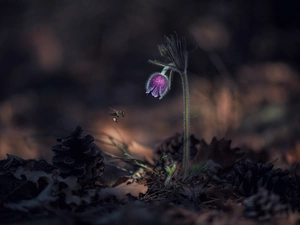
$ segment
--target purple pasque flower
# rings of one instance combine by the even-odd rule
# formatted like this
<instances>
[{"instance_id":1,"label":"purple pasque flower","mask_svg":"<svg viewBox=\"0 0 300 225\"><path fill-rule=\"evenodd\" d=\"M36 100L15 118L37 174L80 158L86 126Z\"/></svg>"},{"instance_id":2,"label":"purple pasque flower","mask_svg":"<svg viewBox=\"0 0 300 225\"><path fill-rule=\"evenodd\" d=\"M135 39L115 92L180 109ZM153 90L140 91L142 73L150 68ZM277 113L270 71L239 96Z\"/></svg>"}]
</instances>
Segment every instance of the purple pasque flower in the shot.
<instances>
[{"instance_id":1,"label":"purple pasque flower","mask_svg":"<svg viewBox=\"0 0 300 225\"><path fill-rule=\"evenodd\" d=\"M149 77L146 84L146 92L147 94L151 93L153 97L159 97L160 100L168 91L169 89L169 79L165 74L156 72Z\"/></svg>"}]
</instances>

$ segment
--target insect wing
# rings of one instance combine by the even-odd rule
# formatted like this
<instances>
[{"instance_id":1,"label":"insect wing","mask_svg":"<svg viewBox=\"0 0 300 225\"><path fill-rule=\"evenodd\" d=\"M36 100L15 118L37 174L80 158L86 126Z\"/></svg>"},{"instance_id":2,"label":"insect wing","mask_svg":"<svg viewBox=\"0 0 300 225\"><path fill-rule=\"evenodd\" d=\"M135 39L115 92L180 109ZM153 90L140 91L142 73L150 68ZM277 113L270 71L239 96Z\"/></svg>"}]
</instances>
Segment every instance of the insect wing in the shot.
<instances>
[{"instance_id":1,"label":"insect wing","mask_svg":"<svg viewBox=\"0 0 300 225\"><path fill-rule=\"evenodd\" d=\"M118 111L117 113L118 117L124 117L125 115L124 111Z\"/></svg>"},{"instance_id":2,"label":"insect wing","mask_svg":"<svg viewBox=\"0 0 300 225\"><path fill-rule=\"evenodd\" d=\"M118 116L116 112L112 112L108 114L111 116Z\"/></svg>"}]
</instances>

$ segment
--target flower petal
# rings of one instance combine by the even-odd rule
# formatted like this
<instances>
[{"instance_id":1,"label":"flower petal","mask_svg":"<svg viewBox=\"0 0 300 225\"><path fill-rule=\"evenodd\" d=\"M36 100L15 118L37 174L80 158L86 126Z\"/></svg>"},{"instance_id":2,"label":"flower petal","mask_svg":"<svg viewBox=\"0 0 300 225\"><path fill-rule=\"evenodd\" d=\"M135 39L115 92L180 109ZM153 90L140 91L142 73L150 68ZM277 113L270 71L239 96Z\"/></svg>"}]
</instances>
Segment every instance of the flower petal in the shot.
<instances>
[{"instance_id":1,"label":"flower petal","mask_svg":"<svg viewBox=\"0 0 300 225\"><path fill-rule=\"evenodd\" d=\"M146 85L146 92L147 94L151 93L153 97L160 97L160 99L167 93L169 84L169 80L167 76L163 74L159 73L153 73L148 79Z\"/></svg>"},{"instance_id":2,"label":"flower petal","mask_svg":"<svg viewBox=\"0 0 300 225\"><path fill-rule=\"evenodd\" d=\"M151 93L153 97L158 97L159 95L159 88L156 86L152 91Z\"/></svg>"}]
</instances>

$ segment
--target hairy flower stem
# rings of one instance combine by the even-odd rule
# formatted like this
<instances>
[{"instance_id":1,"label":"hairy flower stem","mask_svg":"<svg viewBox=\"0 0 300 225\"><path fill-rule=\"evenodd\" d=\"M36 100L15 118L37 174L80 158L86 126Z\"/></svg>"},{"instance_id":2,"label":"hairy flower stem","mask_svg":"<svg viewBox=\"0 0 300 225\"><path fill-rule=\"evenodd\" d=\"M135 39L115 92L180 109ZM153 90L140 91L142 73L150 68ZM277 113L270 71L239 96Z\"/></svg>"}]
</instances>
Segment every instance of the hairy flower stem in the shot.
<instances>
[{"instance_id":1,"label":"hairy flower stem","mask_svg":"<svg viewBox=\"0 0 300 225\"><path fill-rule=\"evenodd\" d=\"M184 116L183 121L184 125L183 146L183 179L184 181L188 174L189 164L190 147L189 132L189 121L190 117L189 113L189 94L187 73L188 59L188 53L186 49L186 45L185 38L178 36L175 32L175 36L166 37L166 43L158 46L160 54L164 57L165 62L161 62L156 60L149 60L149 62L155 65L163 67L162 73L156 73L151 75L146 84L146 92L147 94L151 93L154 97L160 97L160 99L170 90L171 86L171 81L173 76L173 72L177 73L181 76L183 93L183 103L184 107L183 114ZM165 82L169 82L168 89L166 89ZM169 72L169 76L165 75Z\"/></svg>"},{"instance_id":2,"label":"hairy flower stem","mask_svg":"<svg viewBox=\"0 0 300 225\"><path fill-rule=\"evenodd\" d=\"M183 179L185 179L187 177L189 165L190 146L189 137L189 123L190 119L189 92L188 84L187 71L180 73L181 79L182 81L183 97L184 114L183 112L184 119L183 117L184 127L183 146L184 147L183 152Z\"/></svg>"}]
</instances>

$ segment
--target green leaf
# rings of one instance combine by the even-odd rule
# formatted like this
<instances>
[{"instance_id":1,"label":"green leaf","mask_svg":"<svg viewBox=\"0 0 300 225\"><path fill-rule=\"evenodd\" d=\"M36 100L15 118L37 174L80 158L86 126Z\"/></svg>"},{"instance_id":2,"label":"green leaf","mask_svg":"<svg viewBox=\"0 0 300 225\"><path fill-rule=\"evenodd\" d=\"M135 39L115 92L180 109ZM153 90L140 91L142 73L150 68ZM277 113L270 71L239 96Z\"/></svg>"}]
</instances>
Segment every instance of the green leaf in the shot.
<instances>
[{"instance_id":1,"label":"green leaf","mask_svg":"<svg viewBox=\"0 0 300 225\"><path fill-rule=\"evenodd\" d=\"M172 164L174 165L172 167L166 166L165 169L168 174L168 176L172 176L176 170L176 164Z\"/></svg>"}]
</instances>

